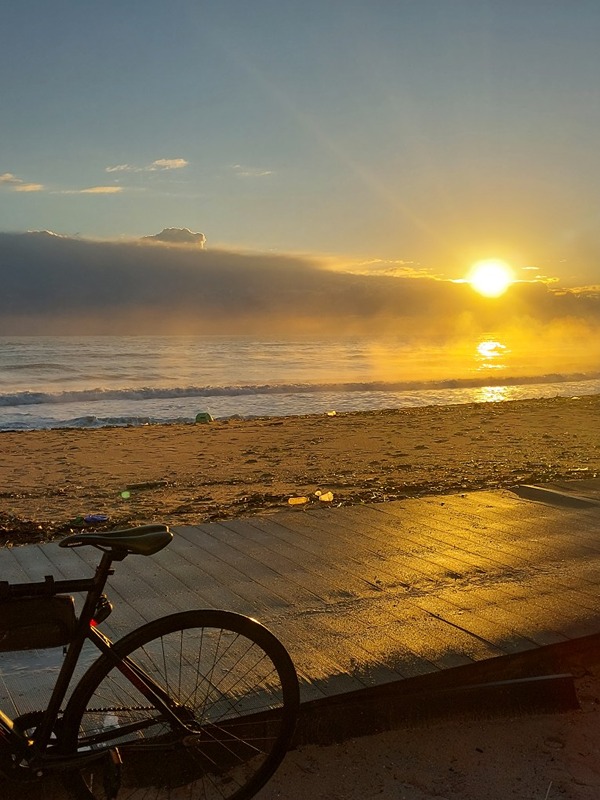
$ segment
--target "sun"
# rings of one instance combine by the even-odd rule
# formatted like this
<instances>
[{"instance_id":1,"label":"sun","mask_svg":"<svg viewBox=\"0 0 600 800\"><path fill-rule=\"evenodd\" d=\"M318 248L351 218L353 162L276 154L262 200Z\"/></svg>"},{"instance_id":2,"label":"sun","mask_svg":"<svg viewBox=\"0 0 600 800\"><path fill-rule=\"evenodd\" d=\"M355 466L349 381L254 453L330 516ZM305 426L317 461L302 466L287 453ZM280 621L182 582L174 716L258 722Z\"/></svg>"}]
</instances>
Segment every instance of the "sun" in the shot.
<instances>
[{"instance_id":1,"label":"sun","mask_svg":"<svg viewBox=\"0 0 600 800\"><path fill-rule=\"evenodd\" d=\"M497 297L503 294L514 281L514 277L512 269L505 261L498 259L488 259L477 262L473 266L468 277L468 281L475 291L487 297Z\"/></svg>"},{"instance_id":2,"label":"sun","mask_svg":"<svg viewBox=\"0 0 600 800\"><path fill-rule=\"evenodd\" d=\"M486 297L497 297L503 294L513 282L514 278L512 270L508 263L499 259L486 259L475 263L469 273L468 280L474 290Z\"/></svg>"}]
</instances>

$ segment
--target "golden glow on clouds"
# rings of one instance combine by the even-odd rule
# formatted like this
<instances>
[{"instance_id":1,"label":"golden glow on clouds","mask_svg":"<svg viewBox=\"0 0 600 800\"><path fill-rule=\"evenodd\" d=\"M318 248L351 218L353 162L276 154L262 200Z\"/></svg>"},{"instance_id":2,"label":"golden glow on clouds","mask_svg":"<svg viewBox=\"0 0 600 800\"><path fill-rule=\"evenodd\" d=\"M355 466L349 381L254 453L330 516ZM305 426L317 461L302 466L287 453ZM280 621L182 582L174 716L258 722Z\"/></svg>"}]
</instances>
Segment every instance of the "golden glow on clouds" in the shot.
<instances>
[{"instance_id":1,"label":"golden glow on clouds","mask_svg":"<svg viewBox=\"0 0 600 800\"><path fill-rule=\"evenodd\" d=\"M112 186L97 186L81 190L77 193L86 194L113 194L123 192L122 187Z\"/></svg>"},{"instance_id":2,"label":"golden glow on clouds","mask_svg":"<svg viewBox=\"0 0 600 800\"><path fill-rule=\"evenodd\" d=\"M0 177L0 183L9 187L12 191L19 192L38 192L44 190L44 185L39 183L27 183L13 174L8 172L1 174Z\"/></svg>"},{"instance_id":3,"label":"golden glow on clouds","mask_svg":"<svg viewBox=\"0 0 600 800\"><path fill-rule=\"evenodd\" d=\"M149 172L180 169L188 166L189 162L185 159L181 158L162 158L156 160L151 163L144 166L139 166L128 164L120 164L106 167L105 171L110 173L113 172Z\"/></svg>"},{"instance_id":4,"label":"golden glow on clouds","mask_svg":"<svg viewBox=\"0 0 600 800\"><path fill-rule=\"evenodd\" d=\"M188 160L181 158L160 158L145 166L139 167L123 164L105 168L107 172L149 172L179 170L189 165ZM47 191L47 187L42 183L27 182L11 172L0 173L0 188L5 187L10 191L26 193ZM80 189L49 189L51 194L69 195L74 194L93 194L112 195L121 193L125 190L121 186L109 185L98 185Z\"/></svg>"},{"instance_id":5,"label":"golden glow on clouds","mask_svg":"<svg viewBox=\"0 0 600 800\"><path fill-rule=\"evenodd\" d=\"M13 186L13 191L20 192L38 192L44 190L44 185L36 183L24 183Z\"/></svg>"},{"instance_id":6,"label":"golden glow on clouds","mask_svg":"<svg viewBox=\"0 0 600 800\"><path fill-rule=\"evenodd\" d=\"M497 297L503 294L514 281L514 277L512 269L505 261L498 259L487 259L474 264L468 276L468 280L474 290L486 297Z\"/></svg>"},{"instance_id":7,"label":"golden glow on clouds","mask_svg":"<svg viewBox=\"0 0 600 800\"><path fill-rule=\"evenodd\" d=\"M0 175L0 184L5 183L9 184L20 183L20 179L16 178L12 173L6 172Z\"/></svg>"}]
</instances>

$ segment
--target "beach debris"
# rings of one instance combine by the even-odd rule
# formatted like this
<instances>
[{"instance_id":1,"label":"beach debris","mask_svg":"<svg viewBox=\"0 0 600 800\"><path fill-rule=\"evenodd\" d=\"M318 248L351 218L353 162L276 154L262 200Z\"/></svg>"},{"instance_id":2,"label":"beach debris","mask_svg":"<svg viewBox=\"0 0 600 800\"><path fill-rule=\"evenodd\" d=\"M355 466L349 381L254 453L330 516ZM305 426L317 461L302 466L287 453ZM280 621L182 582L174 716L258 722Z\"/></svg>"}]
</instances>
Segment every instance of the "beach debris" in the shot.
<instances>
[{"instance_id":1,"label":"beach debris","mask_svg":"<svg viewBox=\"0 0 600 800\"><path fill-rule=\"evenodd\" d=\"M196 414L195 423L205 424L213 422L214 418L212 416L209 412L200 412Z\"/></svg>"},{"instance_id":2,"label":"beach debris","mask_svg":"<svg viewBox=\"0 0 600 800\"><path fill-rule=\"evenodd\" d=\"M83 520L87 524L91 524L102 523L108 521L109 517L105 514L98 513L96 514L91 514L84 516Z\"/></svg>"},{"instance_id":3,"label":"beach debris","mask_svg":"<svg viewBox=\"0 0 600 800\"><path fill-rule=\"evenodd\" d=\"M155 480L138 483L130 484L126 485L126 490L135 491L165 487L169 485L168 481L165 479L158 479L160 480Z\"/></svg>"},{"instance_id":4,"label":"beach debris","mask_svg":"<svg viewBox=\"0 0 600 800\"><path fill-rule=\"evenodd\" d=\"M318 490L314 493L318 498L320 502L332 502L334 497L332 491L322 492Z\"/></svg>"},{"instance_id":5,"label":"beach debris","mask_svg":"<svg viewBox=\"0 0 600 800\"><path fill-rule=\"evenodd\" d=\"M141 491L167 487L170 483L165 479L158 479L160 480L147 481L145 482L128 484L120 493L121 498L126 500L131 498L132 492L137 492Z\"/></svg>"},{"instance_id":6,"label":"beach debris","mask_svg":"<svg viewBox=\"0 0 600 800\"><path fill-rule=\"evenodd\" d=\"M301 496L297 497L292 497L288 498L288 504L293 506L298 505L303 505L309 502L309 498L305 496Z\"/></svg>"},{"instance_id":7,"label":"beach debris","mask_svg":"<svg viewBox=\"0 0 600 800\"><path fill-rule=\"evenodd\" d=\"M337 412L334 410L329 410L331 411L327 411L326 414L327 416L332 417L337 415Z\"/></svg>"}]
</instances>

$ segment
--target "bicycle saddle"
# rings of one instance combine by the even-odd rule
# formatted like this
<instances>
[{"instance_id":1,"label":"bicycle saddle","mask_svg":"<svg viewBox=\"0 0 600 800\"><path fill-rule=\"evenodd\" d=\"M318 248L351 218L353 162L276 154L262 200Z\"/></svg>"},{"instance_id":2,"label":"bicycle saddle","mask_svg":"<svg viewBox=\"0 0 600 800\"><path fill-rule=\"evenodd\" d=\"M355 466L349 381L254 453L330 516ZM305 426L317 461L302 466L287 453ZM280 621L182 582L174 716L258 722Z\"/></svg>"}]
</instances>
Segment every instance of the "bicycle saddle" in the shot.
<instances>
[{"instance_id":1,"label":"bicycle saddle","mask_svg":"<svg viewBox=\"0 0 600 800\"><path fill-rule=\"evenodd\" d=\"M118 530L102 533L87 533L73 534L60 541L59 546L64 547L76 547L86 545L92 545L103 551L116 551L127 554L135 554L149 556L154 554L164 548L172 540L173 535L166 524L150 524L132 528Z\"/></svg>"}]
</instances>

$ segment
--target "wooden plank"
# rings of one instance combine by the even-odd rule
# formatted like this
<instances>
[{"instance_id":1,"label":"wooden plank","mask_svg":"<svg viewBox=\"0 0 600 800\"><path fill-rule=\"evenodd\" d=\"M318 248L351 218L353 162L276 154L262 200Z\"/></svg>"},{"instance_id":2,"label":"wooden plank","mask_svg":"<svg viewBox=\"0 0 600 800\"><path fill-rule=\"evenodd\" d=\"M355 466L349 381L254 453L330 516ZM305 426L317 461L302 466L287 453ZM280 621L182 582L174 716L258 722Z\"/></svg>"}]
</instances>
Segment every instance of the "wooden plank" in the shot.
<instances>
[{"instance_id":1,"label":"wooden plank","mask_svg":"<svg viewBox=\"0 0 600 800\"><path fill-rule=\"evenodd\" d=\"M235 535L238 546L246 551L249 546L272 564L277 564L280 570L313 595L313 600L317 599L324 603L338 600L337 592L332 592L332 587L338 586L336 565L331 561L324 561L322 555L314 549L299 546L299 537L293 532L277 524L263 524L266 520L256 518L248 520L229 520L221 522L221 528L228 530L228 536ZM272 517L267 522L275 522Z\"/></svg>"},{"instance_id":2,"label":"wooden plank","mask_svg":"<svg viewBox=\"0 0 600 800\"><path fill-rule=\"evenodd\" d=\"M423 498L423 502L430 507L441 506L451 510L455 518L464 520L466 529L470 531L483 530L490 525L495 529L503 532L504 538L513 540L517 543L543 545L549 541L570 547L574 545L581 552L588 550L598 553L600 544L597 532L598 517L600 509L565 509L524 501L504 491L496 494L485 493L475 502L470 494L457 496L452 494L444 500L436 502L433 498ZM527 540L523 541L523 532L527 532ZM557 540L556 533L561 534Z\"/></svg>"},{"instance_id":3,"label":"wooden plank","mask_svg":"<svg viewBox=\"0 0 600 800\"><path fill-rule=\"evenodd\" d=\"M364 665L365 661L362 653L360 652L362 648L362 642L359 637L360 646L357 645L357 640L356 638L352 640L352 642L355 651L353 657L355 662L359 662ZM240 530L246 533L249 527L248 523L245 521L238 521L235 526ZM333 618L333 627L335 630L335 621L339 615L330 615L326 618L331 621ZM388 622L395 621L395 617L389 615ZM465 663L465 657L459 657L459 663ZM452 631L453 637L456 640L456 631ZM213 529L223 526L209 526ZM477 647L481 647L481 643L477 641ZM447 640L444 645L444 649L447 649ZM226 526L231 529L231 523ZM380 616L383 616L380 611L379 610ZM230 538L227 542L231 542ZM431 669L431 664L428 668ZM414 657L414 654L410 654ZM337 571L339 572L339 567Z\"/></svg>"},{"instance_id":4,"label":"wooden plank","mask_svg":"<svg viewBox=\"0 0 600 800\"><path fill-rule=\"evenodd\" d=\"M489 617L490 615L498 617L498 609L502 610L503 620L522 631L529 631L532 640L542 645L563 641L568 638L561 630L556 628L555 621L564 607L560 602L546 595L547 600L545 604L534 592L517 586L512 593L509 586L504 585L502 595L498 594L496 587L472 586L460 584L455 587L440 592L436 596L444 600L449 600L454 605L460 604L465 611Z\"/></svg>"},{"instance_id":5,"label":"wooden plank","mask_svg":"<svg viewBox=\"0 0 600 800\"><path fill-rule=\"evenodd\" d=\"M317 613L295 617L292 630L300 632L303 638L319 643L319 647L340 666L340 673L352 676L362 687L373 685L377 683L395 681L402 679L403 675L383 660L375 657L363 647L359 638L342 635L338 630L325 628L322 624L322 616Z\"/></svg>"},{"instance_id":6,"label":"wooden plank","mask_svg":"<svg viewBox=\"0 0 600 800\"><path fill-rule=\"evenodd\" d=\"M403 585L408 588L417 584L428 585L432 588L445 576L447 571L432 559L410 558L408 554L404 556L400 553L393 554L389 547L380 546L376 549L369 538L360 531L348 529L344 514L338 515L333 513L328 525L326 538L319 518L315 519L310 513L302 517L287 515L278 520L278 525L283 525L298 536L303 536L302 545L342 568L347 575L353 577L364 590L380 592L382 579L389 585Z\"/></svg>"},{"instance_id":7,"label":"wooden plank","mask_svg":"<svg viewBox=\"0 0 600 800\"><path fill-rule=\"evenodd\" d=\"M29 577L19 562L15 557L14 551L19 548L11 547L0 548L0 580L12 583L20 583L29 581Z\"/></svg>"},{"instance_id":8,"label":"wooden plank","mask_svg":"<svg viewBox=\"0 0 600 800\"><path fill-rule=\"evenodd\" d=\"M476 524L485 526L482 530L490 530L497 534L502 541L511 543L532 556L545 558L546 553L558 558L571 557L574 551L582 557L597 559L600 554L598 543L598 512L590 513L586 511L560 511L556 509L545 509L543 514L531 515L531 509L523 509L520 505L522 501L517 501L510 511L494 510L493 516L481 518L477 511L466 504L453 504L448 509L455 518L459 520L465 533L473 536Z\"/></svg>"},{"instance_id":9,"label":"wooden plank","mask_svg":"<svg viewBox=\"0 0 600 800\"><path fill-rule=\"evenodd\" d=\"M384 605L382 601L354 604L346 613L352 619L344 619L344 612L339 612L319 620L323 627L342 633L407 677L411 674L423 674L429 671L444 669L448 666L448 654L452 652L453 666L467 664L479 659L502 655L503 651L469 632L451 628L438 618L423 610L419 613L403 614L401 608L389 601ZM425 637L429 646L424 651L419 641ZM426 662L417 670L413 670L417 660Z\"/></svg>"},{"instance_id":10,"label":"wooden plank","mask_svg":"<svg viewBox=\"0 0 600 800\"><path fill-rule=\"evenodd\" d=\"M598 605L597 594L593 597L589 592L589 587L584 591L580 590L578 581L566 580L566 568L563 560L558 562L554 571L550 574L541 574L542 567L537 564L533 564L531 560L523 559L519 561L519 567L506 572L502 570L502 563L487 554L489 549L478 543L472 548L477 553L473 557L475 564L479 552L486 551L480 558L483 580L494 584L499 597L512 594L511 583L526 578L529 582L535 578L541 587L541 583L545 581L548 590L556 591L557 585L561 586L562 601L580 607L583 611L596 610ZM452 533L437 532L437 536L444 540L459 539ZM501 548L502 544L494 541L494 552ZM598 567L593 567L588 563L585 569L594 569L598 574ZM582 574L582 568L578 566L578 576Z\"/></svg>"},{"instance_id":11,"label":"wooden plank","mask_svg":"<svg viewBox=\"0 0 600 800\"><path fill-rule=\"evenodd\" d=\"M550 572L548 555L552 556L552 550L548 542L541 548L537 546L533 547L526 536L521 534L514 544L507 544L502 532L495 529L485 528L485 534L490 543L487 548L481 536L474 534L468 525L453 526L450 533L447 522L435 515L427 514L420 527L428 526L433 538L448 542L453 542L464 551L470 548L474 554L480 554L482 567L485 574L492 576L491 566L499 567L503 565L513 570L515 577L522 576L523 572L531 573L534 564L536 572L541 573L543 569ZM554 588L560 587L569 601L587 609L597 609L597 592L593 590L597 584L593 577L598 574L597 566L582 587L580 580L575 587L571 581L564 581L565 566L563 558L554 558L554 567L549 578ZM380 513L405 522L396 508L382 508ZM410 536L413 526L420 524L413 513L408 523L403 528L406 536ZM583 574L579 567L579 576Z\"/></svg>"},{"instance_id":12,"label":"wooden plank","mask_svg":"<svg viewBox=\"0 0 600 800\"><path fill-rule=\"evenodd\" d=\"M554 481L543 484L541 488L548 489L566 494L589 499L600 504L600 482L595 478L561 481Z\"/></svg>"},{"instance_id":13,"label":"wooden plank","mask_svg":"<svg viewBox=\"0 0 600 800\"><path fill-rule=\"evenodd\" d=\"M260 556L279 569L287 578L291 578L312 595L312 602L329 603L339 601L339 593L335 591L336 587L341 588L343 584L347 593L347 587L339 579L339 568L331 562L324 563L321 555L306 549L299 548L295 542L296 537L293 532L281 527L269 527L268 529L253 520L229 520L221 523L221 527L236 536L236 544L244 553L250 542L253 552L260 552ZM258 544L259 551L255 550ZM280 535L275 535L276 530Z\"/></svg>"},{"instance_id":14,"label":"wooden plank","mask_svg":"<svg viewBox=\"0 0 600 800\"><path fill-rule=\"evenodd\" d=\"M306 581L298 580L299 565L279 553L260 546L246 533L246 525L242 534L220 523L214 523L210 527L207 533L221 545L220 550L223 558L226 553L233 564L242 565L253 580L260 580L262 584L276 591L291 605L320 603L324 599L310 589Z\"/></svg>"},{"instance_id":15,"label":"wooden plank","mask_svg":"<svg viewBox=\"0 0 600 800\"><path fill-rule=\"evenodd\" d=\"M545 580L549 590L556 592L560 590L562 601L577 605L583 609L596 610L598 606L598 578L600 559L588 560L582 563L581 555L577 552L575 556L565 560L564 553L557 556L553 553L549 543L542 550L542 554L528 552L529 548L522 546L520 554L515 557L515 564L519 566L513 577L522 579L527 573L529 581L534 572L539 581ZM505 549L504 545L493 533L494 548L498 551Z\"/></svg>"},{"instance_id":16,"label":"wooden plank","mask_svg":"<svg viewBox=\"0 0 600 800\"><path fill-rule=\"evenodd\" d=\"M355 646L365 649L373 654L367 643L368 635L384 624L390 625L397 621L397 610L385 610L381 609L383 599L389 603L388 598L381 598L381 593L378 589L378 597L372 599L362 611L357 611L357 605L344 598L344 602L337 601L335 612L321 615L319 619L325 630L339 633L342 628L341 624L346 614L351 616L351 630L343 631L354 636ZM251 532L251 527L265 520L254 520L247 521L239 520L233 523L227 523L228 529L235 525L237 529L247 537L256 535ZM423 660L407 648L404 648L405 655L412 660ZM501 651L488 644L487 656L498 655ZM419 674L438 667L430 662L426 667L418 670ZM338 565L333 569L338 581L342 571ZM394 668L404 673L403 666L396 662ZM269 530L273 531L273 519L269 523ZM481 642L477 641L476 647L481 649ZM394 639L389 629L387 635Z\"/></svg>"},{"instance_id":17,"label":"wooden plank","mask_svg":"<svg viewBox=\"0 0 600 800\"><path fill-rule=\"evenodd\" d=\"M417 592L414 591L414 585L409 587L407 601L419 607L424 607L421 597L430 594L437 596L444 592L449 596L447 589L454 589L455 579L459 576L445 569L444 574L445 580L436 582L432 585L424 587L417 585ZM514 633L525 626L527 615L515 615L508 611L503 614L505 620L511 626L502 632L499 628L502 640L514 639ZM453 611L452 606L461 611L467 610L464 606L465 595L457 591L449 601L450 605L449 610ZM405 560L400 556L393 555L386 562L386 570L390 569L393 564L397 570L404 570ZM392 544L389 536L383 535L382 539L391 552L395 550L395 540ZM375 529L371 524L361 525L365 535L375 535L367 532L368 528ZM351 532L351 537L356 540L361 533L357 529ZM555 633L552 637L553 641L565 638ZM345 512L341 518L343 523L347 520L347 516ZM401 571L401 583L405 583L404 576ZM354 511L366 511L369 509L361 508ZM529 641L524 641L525 645L530 646ZM468 576L465 580L465 584L468 585ZM384 589L389 588L384 582ZM381 531L377 528L377 532L381 535ZM485 574L484 570L480 570L481 574Z\"/></svg>"},{"instance_id":18,"label":"wooden plank","mask_svg":"<svg viewBox=\"0 0 600 800\"><path fill-rule=\"evenodd\" d=\"M489 592L487 594L487 599L493 599L494 604L498 606L503 606L503 612L505 615L507 611L514 616L515 610L520 613L524 621L528 619L532 613L540 612L542 608L547 617L548 613L548 607L544 607L536 600L535 595L528 604L524 603L518 604L514 602L515 596L513 591L505 585L494 584L493 594L496 596L492 598ZM536 634L533 638L541 644L552 643L573 635L575 629L571 621L566 629L561 631L560 629L541 631L538 627ZM486 592L482 587L477 584L469 589L468 597L477 599L480 601L486 599ZM565 593L568 597L570 601L570 607L577 605L576 601L581 599L574 594L570 589L566 589ZM590 618L590 611L580 601L579 606L581 616ZM365 515L373 514L377 514L376 507L372 507L369 509L364 509ZM586 625L579 628L580 631L590 632L590 627ZM445 534L449 538L454 536L454 528L451 533ZM431 525L431 515L427 519L427 524ZM483 573L487 580L489 573L484 570ZM553 601L552 605L557 609L558 603ZM564 564L560 566L564 573ZM531 564L528 564L530 571L532 568ZM439 589L436 595L440 596ZM447 592L444 596L448 597ZM564 597L562 601L564 604Z\"/></svg>"},{"instance_id":19,"label":"wooden plank","mask_svg":"<svg viewBox=\"0 0 600 800\"><path fill-rule=\"evenodd\" d=\"M523 542L507 546L501 534L492 539L488 528L485 539L480 535L474 534L467 526L456 523L456 515L446 508L433 510L425 508L412 507L410 516L407 520L399 511L398 507L387 509L375 506L364 508L364 513L361 517L361 521L390 536L395 536L404 541L418 541L427 542L434 551L443 547L452 547L464 559L469 552L481 555L483 563L488 560L506 568L514 568L516 562L530 564L530 560L525 557ZM356 514L356 510L349 509L347 513L351 517ZM536 554L540 555L538 547Z\"/></svg>"},{"instance_id":20,"label":"wooden plank","mask_svg":"<svg viewBox=\"0 0 600 800\"><path fill-rule=\"evenodd\" d=\"M514 615L508 607L489 605L466 610L456 603L449 601L445 594L428 595L422 599L422 606L451 625L467 630L474 635L491 642L506 654L519 652L564 641L567 637L552 629L539 630L534 626L519 625L520 614Z\"/></svg>"},{"instance_id":21,"label":"wooden plank","mask_svg":"<svg viewBox=\"0 0 600 800\"><path fill-rule=\"evenodd\" d=\"M377 583L364 577L364 569L360 570L361 562L353 559L351 563L356 569L351 573L344 569L343 580L338 560L334 559L330 551L327 558L319 541L309 535L305 529L294 530L280 521L279 515L269 517L257 517L239 521L241 525L251 525L259 535L267 533L287 552L293 552L295 560L304 565L312 575L317 575L326 582L319 584L319 591L328 594L324 599L329 603L370 593L379 593L382 589ZM339 555L349 552L340 547ZM331 588L327 593L327 585Z\"/></svg>"},{"instance_id":22,"label":"wooden plank","mask_svg":"<svg viewBox=\"0 0 600 800\"><path fill-rule=\"evenodd\" d=\"M500 624L499 619L493 632L488 620L480 620L476 619L478 631L477 638L482 639L486 635L489 640L489 647L494 647L502 652L506 652L506 643L510 642L509 652L520 649L526 649L534 646L535 642L526 637L519 637L515 631L524 626L525 619L509 620L512 624L508 625ZM421 600L421 596L427 592L420 592L418 597L408 595L402 598L402 606L404 613L409 612L414 615L418 611L422 612L424 604ZM347 560L347 554L350 548L354 550L353 543L357 541L358 533L351 533L345 546L341 546L338 552L342 554ZM445 604L450 613L457 612L462 613L460 602ZM439 593L441 586L437 585L433 594ZM402 568L405 562L398 562L398 568ZM363 571L365 567L364 562L359 562ZM337 568L341 573L342 567L338 562ZM307 522L303 514L302 523ZM287 521L290 522L290 516L287 514ZM271 517L269 524L273 524ZM337 538L337 527L335 533ZM400 587L403 592L404 587Z\"/></svg>"},{"instance_id":23,"label":"wooden plank","mask_svg":"<svg viewBox=\"0 0 600 800\"><path fill-rule=\"evenodd\" d=\"M49 554L53 550L49 546L34 545L22 547L12 548L12 554L14 558L28 576L27 580L32 582L43 581L45 576L55 574L54 566ZM63 577L61 572L60 577Z\"/></svg>"},{"instance_id":24,"label":"wooden plank","mask_svg":"<svg viewBox=\"0 0 600 800\"><path fill-rule=\"evenodd\" d=\"M210 537L203 537L200 547L194 541L198 534L198 528L179 528L179 533L182 539L186 539L192 545L187 551L187 556L190 562L198 564L209 574L240 596L245 604L243 613L252 613L257 610L266 615L276 614L290 608L290 604L282 597L264 586L259 580L255 580L248 575L236 554L232 557L231 551L221 553L220 543Z\"/></svg>"},{"instance_id":25,"label":"wooden plank","mask_svg":"<svg viewBox=\"0 0 600 800\"><path fill-rule=\"evenodd\" d=\"M229 608L237 611L248 606L247 601L240 595L233 592L229 586L222 581L217 579L198 564L189 560L188 553L188 543L176 542L160 554L160 565L168 577L167 585L176 587L173 600L182 611L191 608Z\"/></svg>"}]
</instances>

